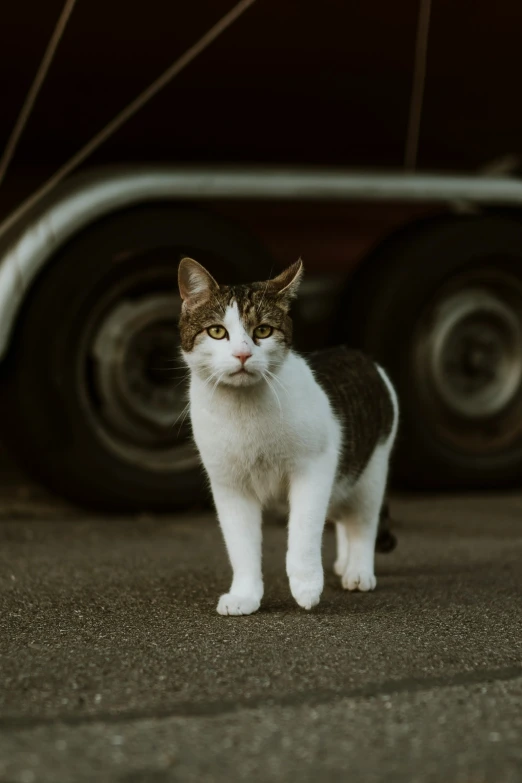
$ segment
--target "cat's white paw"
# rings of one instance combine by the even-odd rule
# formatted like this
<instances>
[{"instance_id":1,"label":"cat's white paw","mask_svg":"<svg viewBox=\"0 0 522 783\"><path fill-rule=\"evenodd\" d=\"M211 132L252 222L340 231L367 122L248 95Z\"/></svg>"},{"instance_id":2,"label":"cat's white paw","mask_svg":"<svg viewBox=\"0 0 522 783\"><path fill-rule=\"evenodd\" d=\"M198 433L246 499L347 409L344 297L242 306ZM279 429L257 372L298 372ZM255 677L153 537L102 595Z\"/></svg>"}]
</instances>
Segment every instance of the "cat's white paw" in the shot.
<instances>
[{"instance_id":1,"label":"cat's white paw","mask_svg":"<svg viewBox=\"0 0 522 783\"><path fill-rule=\"evenodd\" d=\"M374 590L376 586L376 578L374 574L371 570L355 566L354 568L349 566L346 570L342 577L342 584L343 588L352 591L358 590L364 592Z\"/></svg>"},{"instance_id":2,"label":"cat's white paw","mask_svg":"<svg viewBox=\"0 0 522 783\"><path fill-rule=\"evenodd\" d=\"M320 576L318 575L303 579L302 577L289 577L291 593L298 605L307 610L309 610L319 603L323 587L323 575L321 571Z\"/></svg>"},{"instance_id":3,"label":"cat's white paw","mask_svg":"<svg viewBox=\"0 0 522 783\"><path fill-rule=\"evenodd\" d=\"M260 606L260 600L254 597L248 596L240 596L232 593L228 593L221 596L218 602L217 608L217 612L222 615L238 616L251 614L257 611Z\"/></svg>"}]
</instances>

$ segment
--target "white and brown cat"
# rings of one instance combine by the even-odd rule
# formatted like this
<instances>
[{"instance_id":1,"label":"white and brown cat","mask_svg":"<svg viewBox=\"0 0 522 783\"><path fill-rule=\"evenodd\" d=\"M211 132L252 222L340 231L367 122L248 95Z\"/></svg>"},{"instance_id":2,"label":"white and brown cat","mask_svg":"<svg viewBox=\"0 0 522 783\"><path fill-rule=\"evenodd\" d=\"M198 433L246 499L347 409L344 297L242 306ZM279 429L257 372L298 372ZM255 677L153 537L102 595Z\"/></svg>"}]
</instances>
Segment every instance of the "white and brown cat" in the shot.
<instances>
[{"instance_id":1,"label":"white and brown cat","mask_svg":"<svg viewBox=\"0 0 522 783\"><path fill-rule=\"evenodd\" d=\"M337 558L334 568L346 589L367 591L375 589L374 556L380 513L385 493L390 455L397 431L398 407L396 394L385 372L367 356L344 347L323 350L304 358L292 350L292 322L288 312L304 270L300 260L272 280L244 285L221 285L195 260L184 258L179 266L179 289L183 303L179 326L183 358L190 369L190 412L194 438L207 472L233 572L231 590L220 598L216 610L223 615L246 615L259 609L263 593L262 560L262 510L269 505L286 501L289 507L288 543L286 565L292 595L300 606L309 610L318 603L323 589L322 536L326 518L337 523Z\"/></svg>"}]
</instances>

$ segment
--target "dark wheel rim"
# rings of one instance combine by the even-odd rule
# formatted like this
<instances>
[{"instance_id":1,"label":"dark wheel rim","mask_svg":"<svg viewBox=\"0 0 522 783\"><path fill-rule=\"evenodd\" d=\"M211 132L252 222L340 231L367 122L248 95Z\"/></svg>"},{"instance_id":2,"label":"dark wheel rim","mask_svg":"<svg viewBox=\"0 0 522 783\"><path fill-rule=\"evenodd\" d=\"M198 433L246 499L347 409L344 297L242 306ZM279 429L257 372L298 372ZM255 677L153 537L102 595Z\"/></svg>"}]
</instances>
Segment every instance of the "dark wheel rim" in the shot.
<instances>
[{"instance_id":1,"label":"dark wheel rim","mask_svg":"<svg viewBox=\"0 0 522 783\"><path fill-rule=\"evenodd\" d=\"M189 471L197 467L198 459L188 426L187 373L180 358L177 325L181 301L175 292L175 280L162 264L162 251L151 251L142 255L136 270L109 286L90 311L85 321L77 359L76 377L79 397L95 433L106 449L125 462L156 473Z\"/></svg>"},{"instance_id":2,"label":"dark wheel rim","mask_svg":"<svg viewBox=\"0 0 522 783\"><path fill-rule=\"evenodd\" d=\"M522 429L522 285L520 279L488 266L459 276L439 291L423 314L414 333L412 357L412 370L415 386L422 400L428 424L438 437L464 453L472 453L478 456L500 452L521 439Z\"/></svg>"}]
</instances>

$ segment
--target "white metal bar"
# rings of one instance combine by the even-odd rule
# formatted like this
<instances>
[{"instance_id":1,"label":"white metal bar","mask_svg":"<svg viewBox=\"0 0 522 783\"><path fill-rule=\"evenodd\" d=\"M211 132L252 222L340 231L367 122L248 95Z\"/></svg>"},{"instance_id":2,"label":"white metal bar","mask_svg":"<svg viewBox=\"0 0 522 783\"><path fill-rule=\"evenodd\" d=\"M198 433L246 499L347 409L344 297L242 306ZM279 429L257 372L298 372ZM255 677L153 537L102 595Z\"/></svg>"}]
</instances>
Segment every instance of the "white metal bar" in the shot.
<instances>
[{"instance_id":1,"label":"white metal bar","mask_svg":"<svg viewBox=\"0 0 522 783\"><path fill-rule=\"evenodd\" d=\"M206 167L147 166L132 168L106 168L77 176L67 181L39 207L35 206L28 217L45 212L70 214L75 211L73 205L79 197L87 216L96 211L119 207L140 200L174 199L333 200L452 202L459 199L464 199L473 203L522 204L522 179L499 176L467 175L435 173L373 172L327 169L293 169L280 167ZM10 220L0 227L0 238L13 228L15 221Z\"/></svg>"},{"instance_id":2,"label":"white metal bar","mask_svg":"<svg viewBox=\"0 0 522 783\"><path fill-rule=\"evenodd\" d=\"M0 233L0 356L5 352L17 313L27 291L37 273L64 242L96 219L134 204L166 200L209 200L213 199L362 201L453 203L460 200L476 204L496 204L522 206L522 181L510 178L430 174L374 173L322 170L294 170L279 168L254 169L250 168L233 169L215 168L186 169L164 167L105 171L79 175L65 182L15 224L5 226Z\"/></svg>"}]
</instances>

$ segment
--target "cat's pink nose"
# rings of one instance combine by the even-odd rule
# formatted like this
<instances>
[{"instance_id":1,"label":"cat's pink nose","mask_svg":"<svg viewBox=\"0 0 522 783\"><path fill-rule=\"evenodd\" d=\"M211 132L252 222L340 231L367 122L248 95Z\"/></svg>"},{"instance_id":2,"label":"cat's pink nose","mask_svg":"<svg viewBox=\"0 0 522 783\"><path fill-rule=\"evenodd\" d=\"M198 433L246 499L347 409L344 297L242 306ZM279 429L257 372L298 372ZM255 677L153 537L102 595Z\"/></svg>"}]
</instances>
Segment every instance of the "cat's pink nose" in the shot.
<instances>
[{"instance_id":1,"label":"cat's pink nose","mask_svg":"<svg viewBox=\"0 0 522 783\"><path fill-rule=\"evenodd\" d=\"M244 351L240 351L242 352L235 353L233 354L235 358L236 358L240 361L243 366L246 362L252 355L250 352Z\"/></svg>"}]
</instances>

